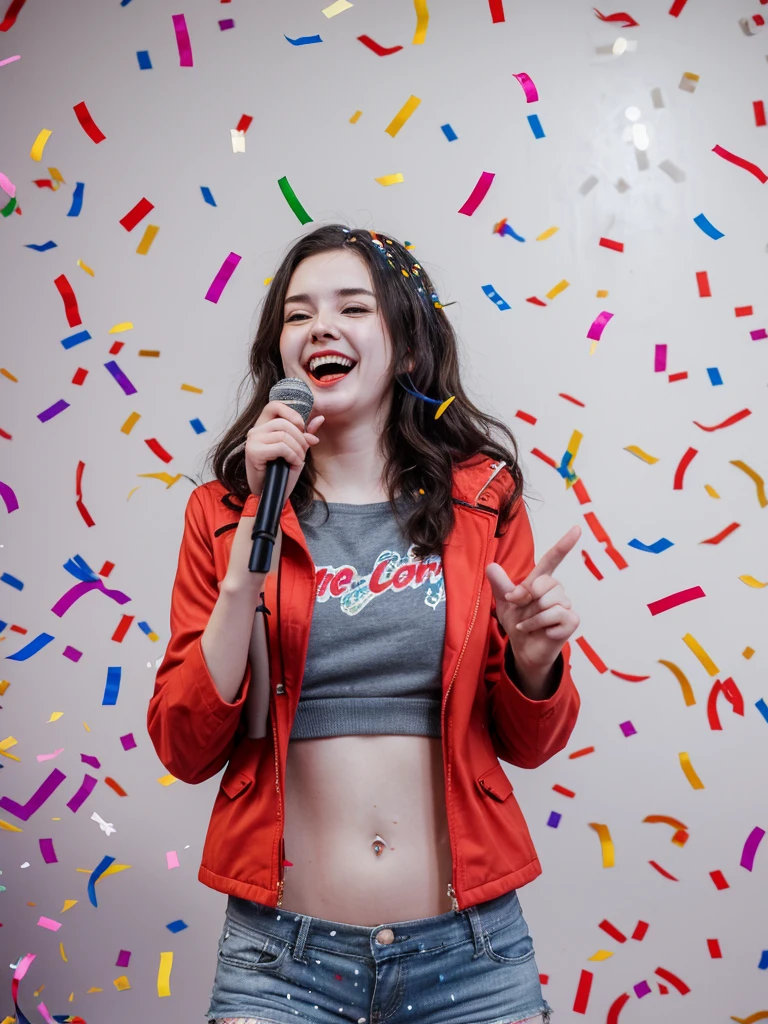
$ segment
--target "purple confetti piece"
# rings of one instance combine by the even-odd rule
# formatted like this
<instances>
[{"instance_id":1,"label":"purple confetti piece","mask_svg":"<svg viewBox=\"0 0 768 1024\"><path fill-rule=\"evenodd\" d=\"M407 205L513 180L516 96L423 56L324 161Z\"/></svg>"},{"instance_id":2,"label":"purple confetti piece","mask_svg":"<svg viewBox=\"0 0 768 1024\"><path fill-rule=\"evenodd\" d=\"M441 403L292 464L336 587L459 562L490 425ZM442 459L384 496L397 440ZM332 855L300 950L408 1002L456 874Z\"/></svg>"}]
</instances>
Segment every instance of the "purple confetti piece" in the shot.
<instances>
[{"instance_id":1,"label":"purple confetti piece","mask_svg":"<svg viewBox=\"0 0 768 1024\"><path fill-rule=\"evenodd\" d=\"M81 753L81 761L87 764L96 770L100 770L102 766L98 758L94 756Z\"/></svg>"},{"instance_id":2,"label":"purple confetti piece","mask_svg":"<svg viewBox=\"0 0 768 1024\"><path fill-rule=\"evenodd\" d=\"M62 399L61 399L37 415L37 418L42 422L46 422L70 407L69 403Z\"/></svg>"},{"instance_id":3,"label":"purple confetti piece","mask_svg":"<svg viewBox=\"0 0 768 1024\"><path fill-rule=\"evenodd\" d=\"M231 251L229 256L225 259L210 286L204 298L213 303L217 303L225 287L242 257Z\"/></svg>"},{"instance_id":4,"label":"purple confetti piece","mask_svg":"<svg viewBox=\"0 0 768 1024\"><path fill-rule=\"evenodd\" d=\"M63 652L63 656L67 657L70 660L75 663L79 662L82 656L82 652L71 646L67 644L67 646Z\"/></svg>"},{"instance_id":5,"label":"purple confetti piece","mask_svg":"<svg viewBox=\"0 0 768 1024\"><path fill-rule=\"evenodd\" d=\"M52 838L39 838L39 844L41 853L46 864L55 863L59 863L55 851Z\"/></svg>"},{"instance_id":6,"label":"purple confetti piece","mask_svg":"<svg viewBox=\"0 0 768 1024\"><path fill-rule=\"evenodd\" d=\"M748 837L744 845L740 861L740 865L750 872L753 870L755 856L757 849L765 835L765 830L759 827L755 827Z\"/></svg>"},{"instance_id":7,"label":"purple confetti piece","mask_svg":"<svg viewBox=\"0 0 768 1024\"><path fill-rule=\"evenodd\" d=\"M0 798L0 808L5 810L24 821L28 821L32 814L36 812L66 778L65 774L55 767L49 775L25 804L20 804L7 797Z\"/></svg>"},{"instance_id":8,"label":"purple confetti piece","mask_svg":"<svg viewBox=\"0 0 768 1024\"><path fill-rule=\"evenodd\" d=\"M137 389L131 382L115 361L110 361L104 365L112 375L116 381L120 386L126 395L131 395L137 393Z\"/></svg>"},{"instance_id":9,"label":"purple confetti piece","mask_svg":"<svg viewBox=\"0 0 768 1024\"><path fill-rule=\"evenodd\" d=\"M552 811L549 816L547 823L548 826L552 828L557 828L561 820L561 814L557 812Z\"/></svg>"},{"instance_id":10,"label":"purple confetti piece","mask_svg":"<svg viewBox=\"0 0 768 1024\"><path fill-rule=\"evenodd\" d=\"M19 505L17 497L11 486L0 480L0 495L6 507L7 512L10 513L18 509Z\"/></svg>"},{"instance_id":11,"label":"purple confetti piece","mask_svg":"<svg viewBox=\"0 0 768 1024\"><path fill-rule=\"evenodd\" d=\"M613 318L614 314L607 311L603 311L594 320L586 336L592 340L600 340L604 329L608 322Z\"/></svg>"},{"instance_id":12,"label":"purple confetti piece","mask_svg":"<svg viewBox=\"0 0 768 1024\"><path fill-rule=\"evenodd\" d=\"M127 968L129 964L131 956L131 952L124 950L120 950L115 966Z\"/></svg>"},{"instance_id":13,"label":"purple confetti piece","mask_svg":"<svg viewBox=\"0 0 768 1024\"><path fill-rule=\"evenodd\" d=\"M127 603L132 599L121 591L108 589L101 580L89 582L84 582L77 584L64 594L50 610L60 618L78 600L87 593L95 589L100 591L121 605Z\"/></svg>"},{"instance_id":14,"label":"purple confetti piece","mask_svg":"<svg viewBox=\"0 0 768 1024\"><path fill-rule=\"evenodd\" d=\"M633 986L636 994L638 998L642 998L646 995L651 994L652 991L647 981L643 980L643 981Z\"/></svg>"},{"instance_id":15,"label":"purple confetti piece","mask_svg":"<svg viewBox=\"0 0 768 1024\"><path fill-rule=\"evenodd\" d=\"M636 734L636 730L631 721L627 721L619 725L625 737L628 737L632 735Z\"/></svg>"},{"instance_id":16,"label":"purple confetti piece","mask_svg":"<svg viewBox=\"0 0 768 1024\"><path fill-rule=\"evenodd\" d=\"M82 783L77 791L67 803L67 807L74 813L79 809L95 787L98 781L95 777L85 774Z\"/></svg>"},{"instance_id":17,"label":"purple confetti piece","mask_svg":"<svg viewBox=\"0 0 768 1024\"><path fill-rule=\"evenodd\" d=\"M235 28L235 23L233 19L224 19L219 21L219 26L221 31L231 29Z\"/></svg>"},{"instance_id":18,"label":"purple confetti piece","mask_svg":"<svg viewBox=\"0 0 768 1024\"><path fill-rule=\"evenodd\" d=\"M667 344L657 344L655 347L655 351L654 372L662 372L666 370L667 362Z\"/></svg>"},{"instance_id":19,"label":"purple confetti piece","mask_svg":"<svg viewBox=\"0 0 768 1024\"><path fill-rule=\"evenodd\" d=\"M768 338L768 332L766 332L766 329L758 329L750 332L751 340L763 340Z\"/></svg>"},{"instance_id":20,"label":"purple confetti piece","mask_svg":"<svg viewBox=\"0 0 768 1024\"><path fill-rule=\"evenodd\" d=\"M190 39L184 13L172 15L172 19L177 42L177 46L180 60L180 66L185 67L189 67L193 66L193 58Z\"/></svg>"},{"instance_id":21,"label":"purple confetti piece","mask_svg":"<svg viewBox=\"0 0 768 1024\"><path fill-rule=\"evenodd\" d=\"M124 750L128 750L136 748L137 746L135 739L132 733L128 733L120 737L120 741L122 745Z\"/></svg>"}]
</instances>

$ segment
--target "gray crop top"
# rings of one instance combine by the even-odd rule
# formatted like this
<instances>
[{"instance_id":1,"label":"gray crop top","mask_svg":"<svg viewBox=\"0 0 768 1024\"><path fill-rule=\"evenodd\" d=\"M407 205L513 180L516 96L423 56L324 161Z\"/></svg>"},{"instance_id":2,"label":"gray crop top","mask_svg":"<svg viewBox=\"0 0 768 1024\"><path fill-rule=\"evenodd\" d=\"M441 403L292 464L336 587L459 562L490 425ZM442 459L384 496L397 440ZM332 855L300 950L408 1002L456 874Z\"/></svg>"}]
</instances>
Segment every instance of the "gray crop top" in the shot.
<instances>
[{"instance_id":1,"label":"gray crop top","mask_svg":"<svg viewBox=\"0 0 768 1024\"><path fill-rule=\"evenodd\" d=\"M420 561L414 557L408 539L402 534L388 502L360 505L330 502L327 522L324 503L315 499L311 511L299 520L316 568L316 594L304 675L290 740L360 734L411 734L441 737L442 668L446 602L441 557L433 554ZM412 497L398 498L398 507L407 508Z\"/></svg>"}]
</instances>

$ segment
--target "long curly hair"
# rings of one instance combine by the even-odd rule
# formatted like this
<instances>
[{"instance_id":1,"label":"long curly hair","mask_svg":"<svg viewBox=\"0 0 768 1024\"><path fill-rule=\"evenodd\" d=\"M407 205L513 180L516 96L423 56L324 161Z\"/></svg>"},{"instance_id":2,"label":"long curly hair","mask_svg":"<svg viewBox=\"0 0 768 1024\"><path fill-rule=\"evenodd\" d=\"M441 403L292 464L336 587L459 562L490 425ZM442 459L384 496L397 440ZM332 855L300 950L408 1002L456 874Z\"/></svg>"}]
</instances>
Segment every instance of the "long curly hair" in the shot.
<instances>
[{"instance_id":1,"label":"long curly hair","mask_svg":"<svg viewBox=\"0 0 768 1024\"><path fill-rule=\"evenodd\" d=\"M246 475L244 445L248 433L268 402L270 389L285 376L279 345L283 325L285 296L291 277L301 261L313 255L348 248L365 261L392 344L393 397L391 409L377 448L385 466L383 481L396 519L419 559L442 552L443 544L453 527L452 478L453 466L481 453L504 462L513 482L500 503L497 532L516 515L524 486L517 443L510 429L501 421L479 410L466 395L460 378L457 336L438 299L428 274L401 243L390 236L336 224L317 227L294 242L280 264L269 285L250 352L248 371L238 390L238 401L244 386L250 393L246 405L208 453L206 463L231 496L244 502L250 493ZM327 502L315 486L317 475L311 446L306 452L304 469L289 498L298 518L309 511L316 496ZM436 421L434 407L396 384L405 371L412 355L414 364L408 379L420 393L439 398L456 397ZM408 513L402 513L393 495L413 494L424 491ZM501 442L491 436L492 427L504 436ZM380 238L387 242L385 256Z\"/></svg>"}]
</instances>

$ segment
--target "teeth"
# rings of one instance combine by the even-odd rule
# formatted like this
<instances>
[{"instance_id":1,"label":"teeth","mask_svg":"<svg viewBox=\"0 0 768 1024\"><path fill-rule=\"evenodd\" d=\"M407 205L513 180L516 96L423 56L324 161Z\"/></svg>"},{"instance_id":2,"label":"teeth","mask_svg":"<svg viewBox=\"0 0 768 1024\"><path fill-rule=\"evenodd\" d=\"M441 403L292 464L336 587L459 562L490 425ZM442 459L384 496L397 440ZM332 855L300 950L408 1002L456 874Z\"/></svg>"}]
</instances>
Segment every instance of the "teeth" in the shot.
<instances>
[{"instance_id":1,"label":"teeth","mask_svg":"<svg viewBox=\"0 0 768 1024\"><path fill-rule=\"evenodd\" d=\"M338 363L338 364L351 367L355 365L353 361L345 357L331 355L314 357L309 361L309 368L310 372L314 372L317 367L326 363Z\"/></svg>"}]
</instances>

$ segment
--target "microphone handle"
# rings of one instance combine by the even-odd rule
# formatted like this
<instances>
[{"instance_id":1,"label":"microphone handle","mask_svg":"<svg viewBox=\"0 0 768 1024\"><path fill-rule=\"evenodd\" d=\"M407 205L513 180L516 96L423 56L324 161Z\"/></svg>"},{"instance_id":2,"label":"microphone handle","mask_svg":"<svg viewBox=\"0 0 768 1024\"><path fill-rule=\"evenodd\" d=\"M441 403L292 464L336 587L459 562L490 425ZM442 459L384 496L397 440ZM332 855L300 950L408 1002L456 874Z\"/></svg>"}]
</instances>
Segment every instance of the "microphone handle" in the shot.
<instances>
[{"instance_id":1,"label":"microphone handle","mask_svg":"<svg viewBox=\"0 0 768 1024\"><path fill-rule=\"evenodd\" d=\"M285 495L290 469L288 462L282 457L278 457L268 464L262 493L256 513L252 535L253 544L249 564L249 571L266 574L270 571L272 554L279 525L281 511L285 503Z\"/></svg>"}]
</instances>

